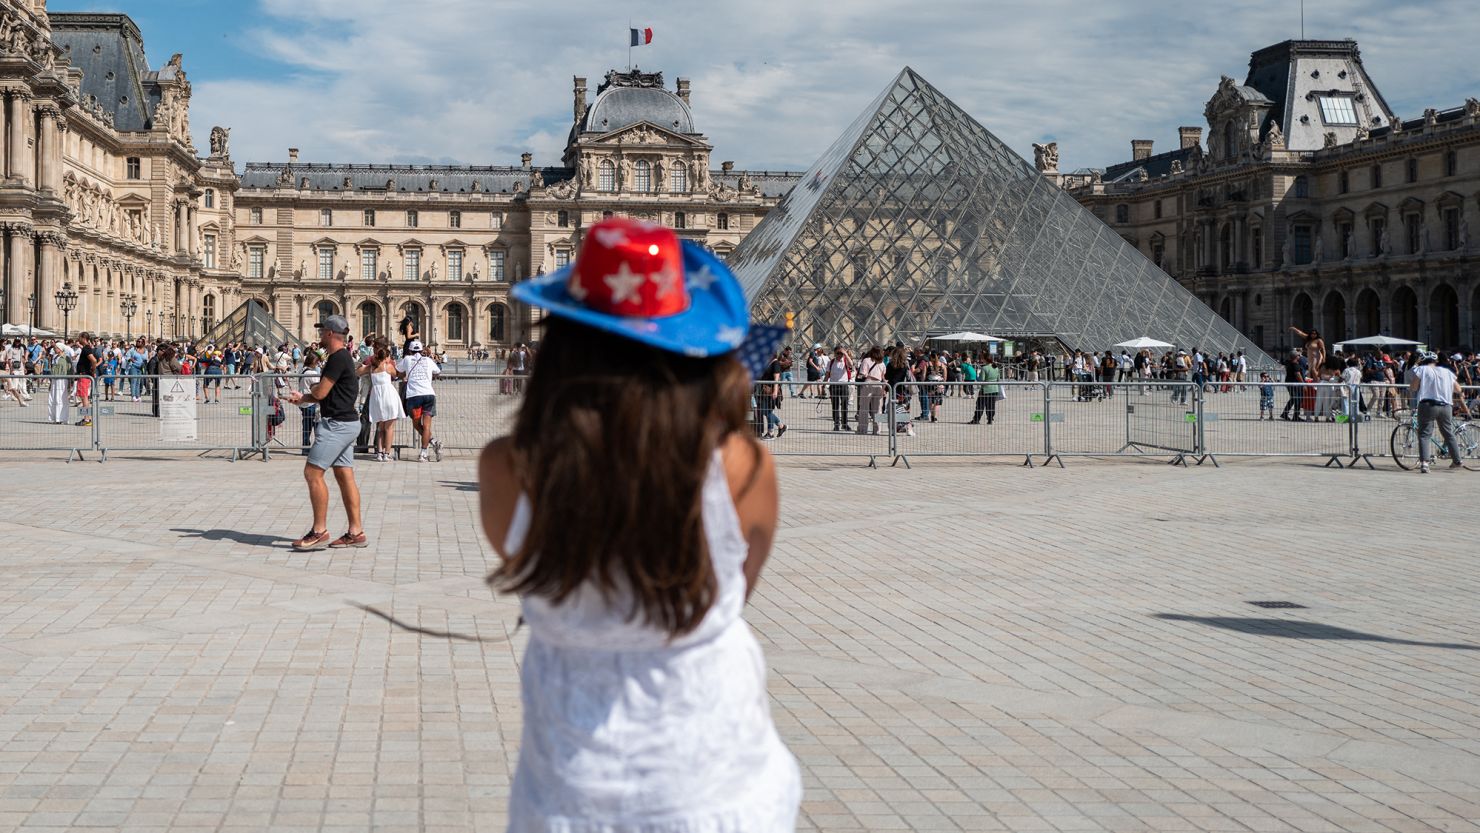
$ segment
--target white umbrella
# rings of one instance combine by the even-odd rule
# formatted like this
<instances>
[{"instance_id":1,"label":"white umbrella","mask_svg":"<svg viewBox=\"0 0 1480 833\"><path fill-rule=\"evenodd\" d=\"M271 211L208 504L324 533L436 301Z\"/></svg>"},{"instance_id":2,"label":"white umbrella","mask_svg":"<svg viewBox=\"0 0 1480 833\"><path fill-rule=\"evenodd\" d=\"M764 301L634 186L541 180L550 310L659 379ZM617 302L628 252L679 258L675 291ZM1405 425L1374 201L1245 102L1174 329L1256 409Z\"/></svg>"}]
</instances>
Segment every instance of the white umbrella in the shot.
<instances>
[{"instance_id":1,"label":"white umbrella","mask_svg":"<svg viewBox=\"0 0 1480 833\"><path fill-rule=\"evenodd\" d=\"M1172 348L1174 345L1144 336L1135 339L1113 345L1117 347L1137 349L1148 348Z\"/></svg>"},{"instance_id":2,"label":"white umbrella","mask_svg":"<svg viewBox=\"0 0 1480 833\"><path fill-rule=\"evenodd\" d=\"M983 334L971 332L958 332L952 334L930 337L929 340L936 341L971 342L1000 342L1002 339Z\"/></svg>"},{"instance_id":3,"label":"white umbrella","mask_svg":"<svg viewBox=\"0 0 1480 833\"><path fill-rule=\"evenodd\" d=\"M1386 336L1378 335L1364 338L1348 340L1340 343L1336 347L1361 346L1414 346L1420 344L1420 342Z\"/></svg>"},{"instance_id":4,"label":"white umbrella","mask_svg":"<svg viewBox=\"0 0 1480 833\"><path fill-rule=\"evenodd\" d=\"M32 335L39 337L54 337L59 334L37 327L31 327L24 325L20 325L9 323L5 323L0 328L0 335L7 337L29 337Z\"/></svg>"}]
</instances>

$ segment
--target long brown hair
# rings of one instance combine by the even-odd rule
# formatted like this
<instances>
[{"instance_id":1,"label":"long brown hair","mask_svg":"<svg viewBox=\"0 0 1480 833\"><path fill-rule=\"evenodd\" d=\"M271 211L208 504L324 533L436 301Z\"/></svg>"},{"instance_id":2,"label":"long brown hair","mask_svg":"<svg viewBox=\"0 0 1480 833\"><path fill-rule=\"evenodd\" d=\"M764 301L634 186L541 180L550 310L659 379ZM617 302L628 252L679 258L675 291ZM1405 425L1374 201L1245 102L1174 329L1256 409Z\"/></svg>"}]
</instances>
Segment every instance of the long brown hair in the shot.
<instances>
[{"instance_id":1,"label":"long brown hair","mask_svg":"<svg viewBox=\"0 0 1480 833\"><path fill-rule=\"evenodd\" d=\"M749 383L744 370L731 356L691 359L559 318L546 318L546 334L529 380L512 438L516 476L534 511L523 545L488 580L499 591L541 595L558 604L590 580L610 603L619 588L630 590L634 607L628 614L677 637L696 629L715 599L718 590L703 526L702 486L716 449L733 433L754 441L747 431Z\"/></svg>"}]
</instances>

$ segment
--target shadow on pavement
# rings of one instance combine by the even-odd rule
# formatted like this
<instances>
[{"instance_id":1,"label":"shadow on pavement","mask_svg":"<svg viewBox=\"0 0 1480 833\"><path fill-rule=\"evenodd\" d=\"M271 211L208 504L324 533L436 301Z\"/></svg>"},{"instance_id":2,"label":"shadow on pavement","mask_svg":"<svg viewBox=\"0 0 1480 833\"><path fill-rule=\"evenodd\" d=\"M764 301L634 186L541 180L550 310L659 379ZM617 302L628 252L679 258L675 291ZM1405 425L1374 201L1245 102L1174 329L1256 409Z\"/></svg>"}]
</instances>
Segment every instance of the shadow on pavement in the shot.
<instances>
[{"instance_id":1,"label":"shadow on pavement","mask_svg":"<svg viewBox=\"0 0 1480 833\"><path fill-rule=\"evenodd\" d=\"M1460 650L1480 650L1480 645L1461 643L1447 643L1407 640L1366 633L1335 626L1308 621L1235 617L1205 617L1180 614L1158 613L1153 617L1165 620L1194 622L1257 636L1269 636L1296 639L1366 641L1398 645L1429 647Z\"/></svg>"},{"instance_id":2,"label":"shadow on pavement","mask_svg":"<svg viewBox=\"0 0 1480 833\"><path fill-rule=\"evenodd\" d=\"M476 482L450 481L440 481L440 485L455 489L455 490L465 492L478 492L478 486Z\"/></svg>"},{"instance_id":3,"label":"shadow on pavement","mask_svg":"<svg viewBox=\"0 0 1480 833\"><path fill-rule=\"evenodd\" d=\"M181 533L181 537L188 538L197 538L210 541L230 541L243 544L262 546L272 546L282 543L289 543L295 539L269 534L252 533L226 529L213 529L207 530L175 528L170 531Z\"/></svg>"}]
</instances>

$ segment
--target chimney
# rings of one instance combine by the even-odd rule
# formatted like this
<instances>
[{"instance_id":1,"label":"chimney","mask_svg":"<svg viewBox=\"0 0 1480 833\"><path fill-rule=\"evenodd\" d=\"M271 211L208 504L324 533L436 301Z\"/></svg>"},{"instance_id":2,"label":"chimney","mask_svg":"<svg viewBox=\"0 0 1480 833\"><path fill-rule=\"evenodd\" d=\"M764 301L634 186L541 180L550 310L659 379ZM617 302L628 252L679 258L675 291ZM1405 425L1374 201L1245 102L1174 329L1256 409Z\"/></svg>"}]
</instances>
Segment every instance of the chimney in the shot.
<instances>
[{"instance_id":1,"label":"chimney","mask_svg":"<svg viewBox=\"0 0 1480 833\"><path fill-rule=\"evenodd\" d=\"M296 162L298 158L299 149L290 147L288 150L288 156L289 162Z\"/></svg>"},{"instance_id":2,"label":"chimney","mask_svg":"<svg viewBox=\"0 0 1480 833\"><path fill-rule=\"evenodd\" d=\"M574 119L577 123L582 119L586 111L587 78L577 76L573 77L574 87Z\"/></svg>"},{"instance_id":3,"label":"chimney","mask_svg":"<svg viewBox=\"0 0 1480 833\"><path fill-rule=\"evenodd\" d=\"M1131 141L1132 151L1132 159L1137 161L1146 159L1152 156L1153 140L1141 139L1134 139Z\"/></svg>"},{"instance_id":4,"label":"chimney","mask_svg":"<svg viewBox=\"0 0 1480 833\"><path fill-rule=\"evenodd\" d=\"M677 80L677 95L686 105L690 103L690 83L689 79L679 77Z\"/></svg>"},{"instance_id":5,"label":"chimney","mask_svg":"<svg viewBox=\"0 0 1480 833\"><path fill-rule=\"evenodd\" d=\"M532 165L532 153L528 152L521 153L521 165L524 170L529 170Z\"/></svg>"},{"instance_id":6,"label":"chimney","mask_svg":"<svg viewBox=\"0 0 1480 833\"><path fill-rule=\"evenodd\" d=\"M1183 126L1179 128L1180 148L1184 149L1200 145L1202 128L1197 126Z\"/></svg>"},{"instance_id":7,"label":"chimney","mask_svg":"<svg viewBox=\"0 0 1480 833\"><path fill-rule=\"evenodd\" d=\"M729 173L733 171L734 167L734 161L723 161L721 164L721 168L723 173Z\"/></svg>"}]
</instances>

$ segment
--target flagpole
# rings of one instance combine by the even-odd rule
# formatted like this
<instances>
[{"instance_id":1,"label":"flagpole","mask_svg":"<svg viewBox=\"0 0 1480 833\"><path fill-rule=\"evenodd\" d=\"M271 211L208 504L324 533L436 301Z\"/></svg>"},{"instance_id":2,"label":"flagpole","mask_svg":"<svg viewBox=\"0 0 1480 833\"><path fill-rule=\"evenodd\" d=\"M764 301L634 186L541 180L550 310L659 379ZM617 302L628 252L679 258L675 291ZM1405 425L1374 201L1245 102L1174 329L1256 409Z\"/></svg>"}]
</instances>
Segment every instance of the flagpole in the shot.
<instances>
[{"instance_id":1,"label":"flagpole","mask_svg":"<svg viewBox=\"0 0 1480 833\"><path fill-rule=\"evenodd\" d=\"M632 47L631 42L631 18L629 18L628 39L629 43L628 52L628 72L630 73L632 69L631 50Z\"/></svg>"}]
</instances>

